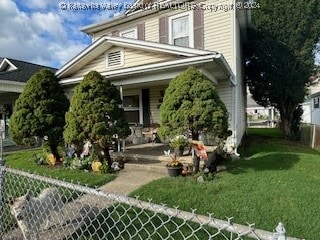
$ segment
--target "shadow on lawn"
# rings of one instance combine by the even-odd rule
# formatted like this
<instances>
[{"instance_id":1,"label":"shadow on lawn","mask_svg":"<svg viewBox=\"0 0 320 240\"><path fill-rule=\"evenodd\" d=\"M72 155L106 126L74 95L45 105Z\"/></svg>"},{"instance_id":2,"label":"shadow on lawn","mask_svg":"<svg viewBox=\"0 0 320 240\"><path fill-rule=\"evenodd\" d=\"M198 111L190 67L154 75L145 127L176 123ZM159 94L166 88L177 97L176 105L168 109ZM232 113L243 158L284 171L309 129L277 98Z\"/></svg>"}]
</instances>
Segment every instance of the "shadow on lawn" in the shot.
<instances>
[{"instance_id":1,"label":"shadow on lawn","mask_svg":"<svg viewBox=\"0 0 320 240\"><path fill-rule=\"evenodd\" d=\"M301 160L300 159L299 155L290 153L266 153L265 155L257 157L252 157L248 159L244 160L235 161L231 163L228 167L228 172L233 174L237 174L244 173L251 169L257 171L269 171L267 170L274 171L279 170L279 171L283 170L287 170L291 168L297 163Z\"/></svg>"}]
</instances>

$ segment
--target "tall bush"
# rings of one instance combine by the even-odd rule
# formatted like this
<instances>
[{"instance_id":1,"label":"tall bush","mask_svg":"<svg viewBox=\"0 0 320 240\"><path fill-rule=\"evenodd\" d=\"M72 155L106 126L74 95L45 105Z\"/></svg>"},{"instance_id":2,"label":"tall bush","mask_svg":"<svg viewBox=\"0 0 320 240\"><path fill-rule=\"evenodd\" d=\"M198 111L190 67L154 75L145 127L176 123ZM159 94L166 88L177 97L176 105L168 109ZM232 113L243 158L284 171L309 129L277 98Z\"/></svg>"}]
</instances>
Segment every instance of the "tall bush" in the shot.
<instances>
[{"instance_id":1,"label":"tall bush","mask_svg":"<svg viewBox=\"0 0 320 240\"><path fill-rule=\"evenodd\" d=\"M31 77L26 84L23 91L15 103L14 110L10 120L10 136L17 144L24 144L28 141L23 141L35 137L41 137L39 138L47 137L50 150L58 161L60 158L57 148L62 138L63 128L65 124L65 114L69 107L69 102L65 95L63 90L59 84L58 81L53 72L47 69L42 69Z\"/></svg>"},{"instance_id":2,"label":"tall bush","mask_svg":"<svg viewBox=\"0 0 320 240\"><path fill-rule=\"evenodd\" d=\"M104 77L95 71L91 71L86 75L82 81L76 88L71 100L70 109L66 115L66 125L64 133L65 142L71 144L82 145L86 141L91 141L93 144L100 161L107 160L108 164L111 165L111 161L108 149L111 141L114 134L116 134L121 138L128 136L130 132L127 121L125 119L124 110L120 107L121 101L119 90ZM105 155L101 154L102 151Z\"/></svg>"}]
</instances>

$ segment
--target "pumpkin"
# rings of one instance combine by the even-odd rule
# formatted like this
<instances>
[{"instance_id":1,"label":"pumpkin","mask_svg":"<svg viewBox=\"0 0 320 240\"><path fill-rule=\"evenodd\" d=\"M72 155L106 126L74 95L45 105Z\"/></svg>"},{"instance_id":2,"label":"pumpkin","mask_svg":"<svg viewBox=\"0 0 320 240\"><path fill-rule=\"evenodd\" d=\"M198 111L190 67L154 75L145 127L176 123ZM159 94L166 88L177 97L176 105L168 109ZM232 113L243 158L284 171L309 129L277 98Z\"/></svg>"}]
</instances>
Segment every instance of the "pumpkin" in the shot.
<instances>
[{"instance_id":1,"label":"pumpkin","mask_svg":"<svg viewBox=\"0 0 320 240\"><path fill-rule=\"evenodd\" d=\"M56 162L56 160L53 154L48 154L47 157L48 162L50 166L55 166Z\"/></svg>"},{"instance_id":2,"label":"pumpkin","mask_svg":"<svg viewBox=\"0 0 320 240\"><path fill-rule=\"evenodd\" d=\"M101 171L100 170L100 166L101 168L102 164L100 161L96 161L92 163L91 168L92 166L92 171L97 172Z\"/></svg>"}]
</instances>

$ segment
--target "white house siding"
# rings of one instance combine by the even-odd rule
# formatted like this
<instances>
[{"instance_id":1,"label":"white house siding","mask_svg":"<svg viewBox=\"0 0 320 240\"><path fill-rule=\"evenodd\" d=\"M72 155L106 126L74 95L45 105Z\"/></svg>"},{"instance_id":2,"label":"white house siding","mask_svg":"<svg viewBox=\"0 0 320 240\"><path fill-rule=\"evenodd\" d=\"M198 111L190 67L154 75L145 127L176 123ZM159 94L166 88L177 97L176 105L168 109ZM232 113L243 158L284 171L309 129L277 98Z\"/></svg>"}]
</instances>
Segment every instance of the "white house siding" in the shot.
<instances>
[{"instance_id":1,"label":"white house siding","mask_svg":"<svg viewBox=\"0 0 320 240\"><path fill-rule=\"evenodd\" d=\"M88 72L93 71L102 72L106 70L105 59L105 53L103 53L95 59L76 72L72 77L82 77L88 73Z\"/></svg>"},{"instance_id":2,"label":"white house siding","mask_svg":"<svg viewBox=\"0 0 320 240\"><path fill-rule=\"evenodd\" d=\"M304 102L302 105L303 113L301 117L302 119L301 121L304 123L311 123L311 101L306 101L308 102Z\"/></svg>"},{"instance_id":3,"label":"white house siding","mask_svg":"<svg viewBox=\"0 0 320 240\"><path fill-rule=\"evenodd\" d=\"M72 77L81 77L93 70L97 71L101 73L106 71L137 66L141 66L143 65L171 60L178 59L178 57L170 54L165 54L150 52L134 49L124 48L124 65L116 66L108 68L106 66L106 52L102 54L75 73ZM113 51L112 47L109 51ZM114 47L117 48L119 47Z\"/></svg>"},{"instance_id":4,"label":"white house siding","mask_svg":"<svg viewBox=\"0 0 320 240\"><path fill-rule=\"evenodd\" d=\"M145 23L145 30L146 28L145 35L145 40L148 41L155 42L159 42L159 17L154 17L150 19L148 19Z\"/></svg>"},{"instance_id":5,"label":"white house siding","mask_svg":"<svg viewBox=\"0 0 320 240\"><path fill-rule=\"evenodd\" d=\"M153 63L162 62L164 61L178 59L178 57L171 55L167 54L163 54L151 52L141 51L143 50L130 49L126 48L125 50L124 48L124 66L121 66L124 68L149 64Z\"/></svg>"},{"instance_id":6,"label":"white house siding","mask_svg":"<svg viewBox=\"0 0 320 240\"><path fill-rule=\"evenodd\" d=\"M235 57L236 69L235 73L237 93L235 97L238 99L236 99L237 105L234 107L236 107L237 115L235 120L236 122L236 145L238 146L241 142L241 141L246 129L246 104L246 89L244 85L244 81L243 62L244 62L242 54L242 47L239 40L235 44L236 49L236 53L234 57ZM234 39L241 39L240 33L240 29L238 21L236 20L235 28L235 32L236 38Z\"/></svg>"},{"instance_id":7,"label":"white house siding","mask_svg":"<svg viewBox=\"0 0 320 240\"><path fill-rule=\"evenodd\" d=\"M232 57L233 59L232 30L232 15L234 10L225 11L221 10L214 12L210 10L204 10L204 50L214 51L222 53L232 68L233 64ZM95 40L104 35L111 35L115 31L122 31L131 28L135 26L139 23L144 22L145 24L145 40L153 42L159 42L159 18L166 16L172 16L178 14L182 12L186 12L188 10L165 10L158 13L137 19L128 23L124 23L98 32L93 35ZM207 6L215 6L226 5L230 6L230 0L210 0L208 1L200 1Z\"/></svg>"},{"instance_id":8,"label":"white house siding","mask_svg":"<svg viewBox=\"0 0 320 240\"><path fill-rule=\"evenodd\" d=\"M232 32L232 17L233 11L226 11L228 12L222 11L212 12L209 10L204 10L204 50L216 51L223 54L232 69L233 68L233 64L232 57L233 59ZM230 4L231 1L219 0L217 1L206 1L205 4L208 5L214 5L216 6L226 4Z\"/></svg>"},{"instance_id":9,"label":"white house siding","mask_svg":"<svg viewBox=\"0 0 320 240\"><path fill-rule=\"evenodd\" d=\"M232 91L232 86L230 82L223 82L225 83L220 83L217 87L216 85L216 89L220 97L220 98L225 105L227 109L229 117L229 124L231 128L233 125L233 112L232 114L233 105L232 98L233 100Z\"/></svg>"},{"instance_id":10,"label":"white house siding","mask_svg":"<svg viewBox=\"0 0 320 240\"><path fill-rule=\"evenodd\" d=\"M320 125L320 110L319 105L320 95L318 92L318 94L312 97L311 98L311 123L313 124ZM318 103L316 107L315 103L315 99Z\"/></svg>"},{"instance_id":11,"label":"white house siding","mask_svg":"<svg viewBox=\"0 0 320 240\"><path fill-rule=\"evenodd\" d=\"M161 93L164 93L167 86L157 86L159 87L154 87L150 88L150 107L151 117L150 122L153 123L160 123L160 108L159 108L163 99L163 96L161 96Z\"/></svg>"}]
</instances>

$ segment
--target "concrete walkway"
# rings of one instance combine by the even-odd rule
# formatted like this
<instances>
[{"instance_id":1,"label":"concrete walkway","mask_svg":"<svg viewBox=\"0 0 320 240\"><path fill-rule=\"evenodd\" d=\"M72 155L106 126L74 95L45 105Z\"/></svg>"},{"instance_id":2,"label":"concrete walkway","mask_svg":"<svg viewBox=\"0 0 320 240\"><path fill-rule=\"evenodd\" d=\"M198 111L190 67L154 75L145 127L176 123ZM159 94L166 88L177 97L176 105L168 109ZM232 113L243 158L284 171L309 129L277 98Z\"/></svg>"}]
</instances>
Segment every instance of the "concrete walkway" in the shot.
<instances>
[{"instance_id":1,"label":"concrete walkway","mask_svg":"<svg viewBox=\"0 0 320 240\"><path fill-rule=\"evenodd\" d=\"M152 172L132 169L128 167L128 169L125 168L125 169L119 172L117 177L114 180L99 188L100 189L105 192L109 192L121 195L128 195L135 190L144 185L154 180L169 176L168 175L168 173L164 172Z\"/></svg>"}]
</instances>

